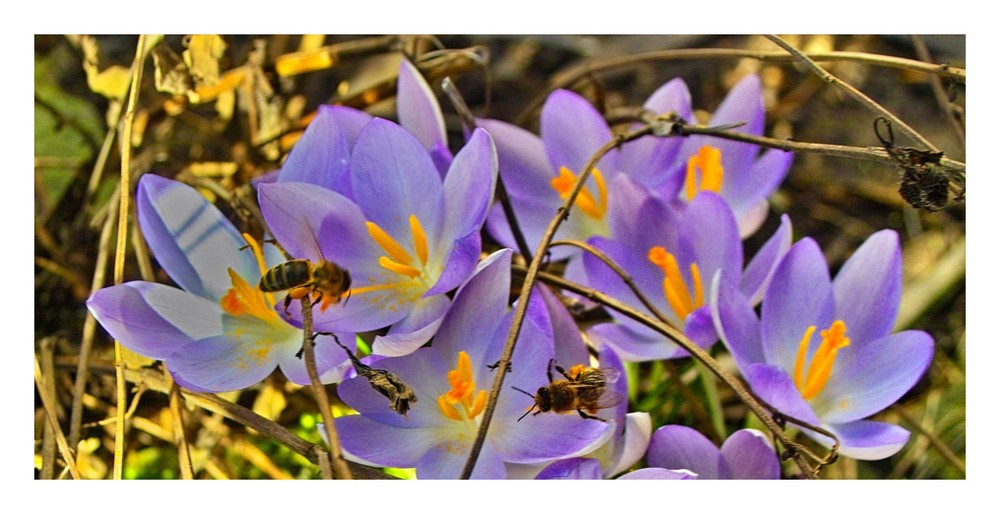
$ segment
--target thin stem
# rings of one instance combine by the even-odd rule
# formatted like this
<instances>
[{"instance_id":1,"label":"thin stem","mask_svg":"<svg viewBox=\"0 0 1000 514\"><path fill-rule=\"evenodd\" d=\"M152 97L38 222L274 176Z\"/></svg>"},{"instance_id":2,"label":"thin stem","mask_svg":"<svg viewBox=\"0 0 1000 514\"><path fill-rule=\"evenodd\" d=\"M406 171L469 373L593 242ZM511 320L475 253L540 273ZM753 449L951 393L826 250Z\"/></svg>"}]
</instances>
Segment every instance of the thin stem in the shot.
<instances>
[{"instance_id":1,"label":"thin stem","mask_svg":"<svg viewBox=\"0 0 1000 514\"><path fill-rule=\"evenodd\" d=\"M317 372L315 358L312 313L312 301L310 296L306 295L301 301L303 324L303 346L305 363L313 392L320 410L331 451L330 458L335 475L339 479L352 479L351 473L343 457L339 441L332 417L328 396ZM327 476L323 478L332 478Z\"/></svg>"},{"instance_id":2,"label":"thin stem","mask_svg":"<svg viewBox=\"0 0 1000 514\"><path fill-rule=\"evenodd\" d=\"M898 127L910 138L914 141L924 145L926 149L932 152L938 152L938 149L915 130L910 127L889 111L857 89L836 77L822 68L813 60L776 35L764 35L771 41L785 50L792 55L807 68L827 83L831 83L839 87L865 106L877 114L890 120L892 124Z\"/></svg>"},{"instance_id":3,"label":"thin stem","mask_svg":"<svg viewBox=\"0 0 1000 514\"><path fill-rule=\"evenodd\" d=\"M532 256L530 248L521 229L504 182L502 175L498 172L497 176L496 197L501 206L519 251L526 261L532 261ZM442 82L442 88L455 108L467 130L470 134L478 126L472 113L454 83L449 77L445 77Z\"/></svg>"},{"instance_id":4,"label":"thin stem","mask_svg":"<svg viewBox=\"0 0 1000 514\"><path fill-rule=\"evenodd\" d=\"M49 422L44 423L42 450L42 464L40 472L40 478L47 480L53 479L55 469L57 445L55 438L55 429ZM40 341L39 348L41 356L43 376L55 377L53 349L54 343L54 338L50 337L45 337ZM49 381L44 384L47 388L46 392L50 398L56 398L55 381Z\"/></svg>"},{"instance_id":5,"label":"thin stem","mask_svg":"<svg viewBox=\"0 0 1000 514\"><path fill-rule=\"evenodd\" d=\"M48 423L55 432L56 442L58 448L73 478L78 480L82 478L76 466L75 456L66 439L59 425L56 413L55 400L50 397L49 390L43 377L41 371L37 356L34 358L34 377L37 390L42 402L45 415Z\"/></svg>"},{"instance_id":6,"label":"thin stem","mask_svg":"<svg viewBox=\"0 0 1000 514\"><path fill-rule=\"evenodd\" d=\"M146 35L142 34L138 40L136 54L133 64L127 108L123 121L123 130L121 140L121 172L117 236L113 278L115 286L124 282L125 253L128 236L128 217L130 205L131 163L131 146L133 122L141 83L146 44ZM113 479L118 480L122 478L124 458L126 387L124 372L125 366L120 342L115 339L116 395L116 417Z\"/></svg>"},{"instance_id":7,"label":"thin stem","mask_svg":"<svg viewBox=\"0 0 1000 514\"><path fill-rule=\"evenodd\" d=\"M727 49L699 48L697 49L676 49L651 52L621 57L583 65L554 76L543 94L535 98L516 119L518 125L523 125L525 120L542 105L550 92L562 88L569 88L582 79L596 73L610 71L652 61L723 59L738 59L747 58L767 62L789 63L796 61L795 57L781 51L766 52L741 49ZM931 64L904 58L859 52L812 52L805 55L815 61L826 62L841 61L862 62L875 65L908 70L948 77L965 83L966 69L945 65Z\"/></svg>"},{"instance_id":8,"label":"thin stem","mask_svg":"<svg viewBox=\"0 0 1000 514\"><path fill-rule=\"evenodd\" d=\"M503 383L526 312L530 297L530 292L536 280L549 246L557 230L563 221L568 218L571 208L596 164L605 154L627 142L652 134L654 127L647 125L636 130L615 137L597 150L584 167L579 175L572 191L551 221L538 246L527 272L513 317L511 328L508 334L494 381L475 440L460 477L467 480L471 475L486 437Z\"/></svg>"},{"instance_id":9,"label":"thin stem","mask_svg":"<svg viewBox=\"0 0 1000 514\"><path fill-rule=\"evenodd\" d=\"M190 480L194 479L194 472L191 459L191 455L184 428L184 417L180 387L173 381L169 371L165 366L163 370L165 381L168 381L170 385L169 398L169 405L172 421L172 426L174 438L173 442L178 447L178 459L180 470L181 478L185 480Z\"/></svg>"},{"instance_id":10,"label":"thin stem","mask_svg":"<svg viewBox=\"0 0 1000 514\"><path fill-rule=\"evenodd\" d=\"M91 351L96 330L96 319L88 310L84 324L74 385L69 428L69 442L74 448L79 443L83 409L83 398L87 382L89 357ZM93 278L91 284L91 291L95 291L101 288L105 282L107 268L106 264L110 254L111 237L118 219L113 216L107 216L100 234ZM116 202L118 191L114 191L109 200L109 204Z\"/></svg>"},{"instance_id":11,"label":"thin stem","mask_svg":"<svg viewBox=\"0 0 1000 514\"><path fill-rule=\"evenodd\" d=\"M962 123L954 116L952 107L947 94L943 85L941 77L936 75L930 75L928 79L935 98L945 117L963 146L966 144L965 130ZM931 62L931 56L928 48L921 36L913 35L912 39L917 55L921 61L927 62Z\"/></svg>"}]
</instances>

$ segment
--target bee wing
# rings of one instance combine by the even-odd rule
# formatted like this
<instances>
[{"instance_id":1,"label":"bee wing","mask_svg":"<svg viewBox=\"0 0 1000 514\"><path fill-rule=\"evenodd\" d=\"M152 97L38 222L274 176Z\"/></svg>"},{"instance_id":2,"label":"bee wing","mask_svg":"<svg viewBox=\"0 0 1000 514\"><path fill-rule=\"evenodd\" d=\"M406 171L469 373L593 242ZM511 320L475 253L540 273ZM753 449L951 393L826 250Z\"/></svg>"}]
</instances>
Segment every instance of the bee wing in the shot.
<instances>
[{"instance_id":1,"label":"bee wing","mask_svg":"<svg viewBox=\"0 0 1000 514\"><path fill-rule=\"evenodd\" d=\"M606 390L598 400L597 405L598 409L610 408L620 404L627 399L625 396L613 390Z\"/></svg>"},{"instance_id":2,"label":"bee wing","mask_svg":"<svg viewBox=\"0 0 1000 514\"><path fill-rule=\"evenodd\" d=\"M605 375L605 380L607 384L612 384L617 382L621 375L621 372L617 368L607 367L597 368Z\"/></svg>"}]
</instances>

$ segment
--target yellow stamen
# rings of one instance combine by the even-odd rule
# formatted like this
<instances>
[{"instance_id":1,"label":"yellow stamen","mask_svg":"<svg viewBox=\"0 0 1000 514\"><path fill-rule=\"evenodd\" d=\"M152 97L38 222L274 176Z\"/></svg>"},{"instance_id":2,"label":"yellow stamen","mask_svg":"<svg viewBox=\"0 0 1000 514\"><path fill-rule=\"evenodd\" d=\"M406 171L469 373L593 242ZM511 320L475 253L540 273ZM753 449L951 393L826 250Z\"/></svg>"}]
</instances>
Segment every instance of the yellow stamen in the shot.
<instances>
[{"instance_id":1,"label":"yellow stamen","mask_svg":"<svg viewBox=\"0 0 1000 514\"><path fill-rule=\"evenodd\" d=\"M686 196L688 201L692 200L700 190L712 191L717 193L721 190L724 172L721 160L721 151L716 148L707 145L700 148L698 152L688 159L685 186ZM696 171L700 171L701 179L700 188L696 181Z\"/></svg>"},{"instance_id":2,"label":"yellow stamen","mask_svg":"<svg viewBox=\"0 0 1000 514\"><path fill-rule=\"evenodd\" d=\"M249 233L243 233L242 235L244 239L253 252L261 273L268 269L266 265L261 246L259 244Z\"/></svg>"},{"instance_id":3,"label":"yellow stamen","mask_svg":"<svg viewBox=\"0 0 1000 514\"><path fill-rule=\"evenodd\" d=\"M417 269L407 265L401 264L382 255L378 260L379 265L388 270L413 278L420 276L421 272Z\"/></svg>"},{"instance_id":4,"label":"yellow stamen","mask_svg":"<svg viewBox=\"0 0 1000 514\"><path fill-rule=\"evenodd\" d=\"M473 377L471 360L466 352L460 350L456 364L456 368L447 372L447 379L451 387L449 391L438 397L438 404L441 411L448 418L460 421L473 419L484 410L487 398L486 390L476 391L476 384ZM460 405L465 415L455 407Z\"/></svg>"},{"instance_id":5,"label":"yellow stamen","mask_svg":"<svg viewBox=\"0 0 1000 514\"><path fill-rule=\"evenodd\" d=\"M411 215L409 219L412 235L413 233L414 247L421 264L426 265L428 260L428 249L426 235L419 220L415 215Z\"/></svg>"},{"instance_id":6,"label":"yellow stamen","mask_svg":"<svg viewBox=\"0 0 1000 514\"><path fill-rule=\"evenodd\" d=\"M580 210L592 218L597 219L602 219L607 210L607 188L602 173L595 167L591 173L595 181L597 189L597 195L596 199L589 189L585 187L581 189L574 202ZM574 188L577 178L575 174L564 166L559 169L559 175L551 180L550 185L564 200L568 198Z\"/></svg>"},{"instance_id":7,"label":"yellow stamen","mask_svg":"<svg viewBox=\"0 0 1000 514\"><path fill-rule=\"evenodd\" d=\"M671 308L680 320L684 320L689 314L703 305L703 286L700 271L696 263L692 262L690 267L695 293L692 295L680 271L676 258L663 247L655 246L649 249L647 259L664 272L663 288L665 297Z\"/></svg>"},{"instance_id":8,"label":"yellow stamen","mask_svg":"<svg viewBox=\"0 0 1000 514\"><path fill-rule=\"evenodd\" d=\"M846 337L846 326L842 320L836 320L831 325L829 329L821 331L822 340L814 355L807 371L803 374L801 369L805 367L805 354L816 327L811 325L806 331L799 348L795 367L793 380L796 386L800 391L804 399L808 400L814 398L822 392L831 375L838 351L850 345L850 339Z\"/></svg>"},{"instance_id":9,"label":"yellow stamen","mask_svg":"<svg viewBox=\"0 0 1000 514\"><path fill-rule=\"evenodd\" d=\"M278 314L273 310L272 305L258 288L249 284L236 272L232 268L228 268L228 272L231 279L232 287L220 301L221 308L233 316L240 316L249 315L267 321L278 321Z\"/></svg>"},{"instance_id":10,"label":"yellow stamen","mask_svg":"<svg viewBox=\"0 0 1000 514\"><path fill-rule=\"evenodd\" d=\"M369 233L373 240L383 248L392 260L404 265L408 265L412 264L412 257L396 240L375 223L370 221L366 221L366 226Z\"/></svg>"}]
</instances>

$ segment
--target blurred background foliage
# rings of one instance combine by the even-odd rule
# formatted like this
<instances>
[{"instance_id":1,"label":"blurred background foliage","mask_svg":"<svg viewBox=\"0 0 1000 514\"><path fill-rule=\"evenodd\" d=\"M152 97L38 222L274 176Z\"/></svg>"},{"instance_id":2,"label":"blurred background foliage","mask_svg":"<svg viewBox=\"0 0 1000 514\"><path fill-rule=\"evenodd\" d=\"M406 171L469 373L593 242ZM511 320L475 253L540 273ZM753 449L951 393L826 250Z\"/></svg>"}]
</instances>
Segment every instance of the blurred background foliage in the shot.
<instances>
[{"instance_id":1,"label":"blurred background foliage","mask_svg":"<svg viewBox=\"0 0 1000 514\"><path fill-rule=\"evenodd\" d=\"M579 66L652 51L688 48L741 49L772 53L778 48L761 36L451 36L170 36L154 38L146 56L133 137L133 177L152 172L196 185L242 229L253 229L251 179L278 167L320 104L341 103L394 119L393 91L401 50L412 56L438 93L453 142L461 145L461 120L438 86L442 77L450 76L475 115L507 120L537 131L537 106L560 79ZM110 338L88 316L83 302L93 290L111 284L109 258L119 176L118 127L138 38L133 36L35 36L34 114L35 196L35 354L82 477L110 478L113 460L115 403L114 354ZM822 471L823 478L961 478L965 476L965 206L953 203L934 213L912 209L898 195L899 171L883 164L815 154L799 154L785 183L773 198L768 224L745 244L753 253L784 212L792 217L796 239L808 235L820 242L833 272L867 236L885 227L900 231L904 252L904 298L898 327L930 331L937 345L930 372L904 398L875 418L902 425L913 433L909 444L892 458L868 463L842 458ZM218 396L244 413L237 416L188 396L181 409L172 409L158 365L131 355L124 478L179 478L177 431L182 426L196 478L317 478L320 470L302 449L321 442L315 427L319 416L311 394L276 374L252 389ZM689 84L699 119L705 121L733 84L748 73L759 73L764 86L768 137L873 148L880 146L871 125L876 116L840 91L792 65L750 58L708 57L695 59L648 60L587 75L572 86L610 116L619 108L637 106L664 81L680 76ZM717 440L738 428L759 425L737 398L695 361L630 364L631 409L651 412L654 428L669 423L691 425ZM928 74L850 61L824 63L824 68L859 89L904 120L953 159L964 162L964 83L944 83L937 97ZM783 36L803 52L850 51L918 59L965 67L965 36L812 36ZM35 478L67 477L35 388ZM133 223L124 277L171 282L150 257ZM278 439L247 426L247 411L288 429L295 439ZM683 381L699 401L678 395L677 381ZM381 470L390 476L412 478L411 470ZM713 352L725 362L726 354L718 344ZM335 415L346 412L344 405L334 402Z\"/></svg>"}]
</instances>

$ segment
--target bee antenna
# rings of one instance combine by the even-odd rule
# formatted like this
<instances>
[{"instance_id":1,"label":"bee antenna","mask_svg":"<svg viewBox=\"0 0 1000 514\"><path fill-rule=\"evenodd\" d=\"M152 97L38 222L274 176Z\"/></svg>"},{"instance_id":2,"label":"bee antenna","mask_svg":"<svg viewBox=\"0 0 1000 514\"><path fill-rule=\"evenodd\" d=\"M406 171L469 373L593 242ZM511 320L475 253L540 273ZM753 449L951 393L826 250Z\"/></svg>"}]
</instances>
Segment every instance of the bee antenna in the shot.
<instances>
[{"instance_id":1,"label":"bee antenna","mask_svg":"<svg viewBox=\"0 0 1000 514\"><path fill-rule=\"evenodd\" d=\"M534 398L534 395L515 386L511 386L512 388L513 389L523 393L532 398Z\"/></svg>"},{"instance_id":2,"label":"bee antenna","mask_svg":"<svg viewBox=\"0 0 1000 514\"><path fill-rule=\"evenodd\" d=\"M534 410L535 406L536 405L532 405L532 407L525 412L522 416L517 419L517 422L519 422L530 413Z\"/></svg>"}]
</instances>

